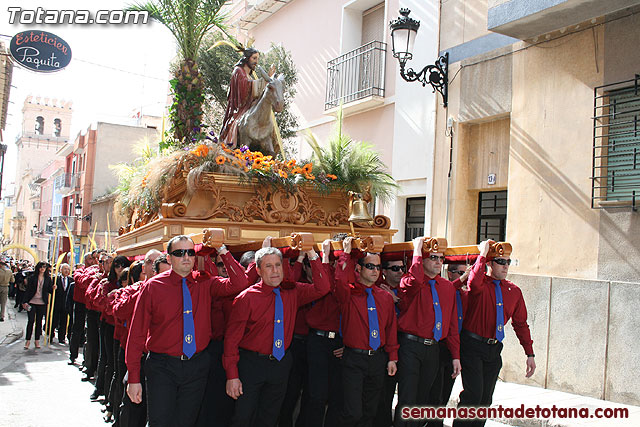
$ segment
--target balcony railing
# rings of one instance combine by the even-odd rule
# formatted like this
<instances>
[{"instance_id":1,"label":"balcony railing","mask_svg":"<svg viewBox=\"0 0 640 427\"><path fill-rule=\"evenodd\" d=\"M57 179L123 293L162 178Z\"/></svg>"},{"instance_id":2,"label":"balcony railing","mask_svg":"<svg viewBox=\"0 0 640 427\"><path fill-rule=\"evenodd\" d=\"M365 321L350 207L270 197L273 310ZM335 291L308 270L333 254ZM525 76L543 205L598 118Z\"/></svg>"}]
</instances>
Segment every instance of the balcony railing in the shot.
<instances>
[{"instance_id":1,"label":"balcony railing","mask_svg":"<svg viewBox=\"0 0 640 427\"><path fill-rule=\"evenodd\" d=\"M67 173L59 176L55 178L54 185L55 189L62 195L65 196L69 194L75 190L79 183L79 173L71 174Z\"/></svg>"},{"instance_id":2,"label":"balcony railing","mask_svg":"<svg viewBox=\"0 0 640 427\"><path fill-rule=\"evenodd\" d=\"M64 224L65 221L70 231L74 231L77 217L73 216L56 216L52 218L53 222L51 228L47 227L47 232L51 233L55 233L57 227L58 232L62 235L66 234L66 230Z\"/></svg>"},{"instance_id":3,"label":"balcony railing","mask_svg":"<svg viewBox=\"0 0 640 427\"><path fill-rule=\"evenodd\" d=\"M41 208L41 202L39 201L33 201L32 204L32 209L35 210L40 210Z\"/></svg>"},{"instance_id":4,"label":"balcony railing","mask_svg":"<svg viewBox=\"0 0 640 427\"><path fill-rule=\"evenodd\" d=\"M341 104L345 104L372 96L384 97L384 73L386 53L386 42L373 41L344 54L328 62L327 67L327 80L325 104L325 110L337 107Z\"/></svg>"}]
</instances>

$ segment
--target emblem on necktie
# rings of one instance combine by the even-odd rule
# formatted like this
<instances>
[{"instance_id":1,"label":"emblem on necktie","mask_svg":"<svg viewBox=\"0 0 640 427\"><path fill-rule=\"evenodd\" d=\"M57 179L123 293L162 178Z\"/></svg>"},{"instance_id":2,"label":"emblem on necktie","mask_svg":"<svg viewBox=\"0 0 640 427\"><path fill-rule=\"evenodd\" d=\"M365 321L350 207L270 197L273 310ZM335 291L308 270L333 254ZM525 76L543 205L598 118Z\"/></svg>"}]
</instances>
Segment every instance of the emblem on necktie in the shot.
<instances>
[{"instance_id":1,"label":"emblem on necktie","mask_svg":"<svg viewBox=\"0 0 640 427\"><path fill-rule=\"evenodd\" d=\"M378 336L378 332L377 330L373 330L371 333L371 335L373 338L377 338Z\"/></svg>"},{"instance_id":2,"label":"emblem on necktie","mask_svg":"<svg viewBox=\"0 0 640 427\"><path fill-rule=\"evenodd\" d=\"M282 346L282 340L279 339L275 341L275 345L277 348L281 348Z\"/></svg>"},{"instance_id":3,"label":"emblem on necktie","mask_svg":"<svg viewBox=\"0 0 640 427\"><path fill-rule=\"evenodd\" d=\"M191 334L187 334L185 337L185 341L187 344L191 344L193 340L193 338Z\"/></svg>"},{"instance_id":4,"label":"emblem on necktie","mask_svg":"<svg viewBox=\"0 0 640 427\"><path fill-rule=\"evenodd\" d=\"M436 329L440 330L441 328L441 324L442 323L438 322L436 324Z\"/></svg>"}]
</instances>

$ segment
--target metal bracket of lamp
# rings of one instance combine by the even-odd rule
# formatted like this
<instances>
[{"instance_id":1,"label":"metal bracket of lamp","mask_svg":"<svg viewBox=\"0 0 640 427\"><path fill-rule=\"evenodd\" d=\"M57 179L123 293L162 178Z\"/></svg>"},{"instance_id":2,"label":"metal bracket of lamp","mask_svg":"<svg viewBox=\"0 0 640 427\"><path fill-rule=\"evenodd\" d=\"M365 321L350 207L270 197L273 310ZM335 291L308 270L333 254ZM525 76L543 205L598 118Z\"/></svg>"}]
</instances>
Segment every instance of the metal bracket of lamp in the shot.
<instances>
[{"instance_id":1,"label":"metal bracket of lamp","mask_svg":"<svg viewBox=\"0 0 640 427\"><path fill-rule=\"evenodd\" d=\"M400 67L400 75L404 80L409 82L418 81L424 86L428 84L432 87L434 92L437 91L442 95L443 101L443 105L446 109L448 102L448 52L438 58L435 64L425 66L421 71L417 72L411 68L405 69L406 64L408 60L412 59L412 53L417 32L420 26L420 22L409 17L410 10L407 7L400 9L400 17L390 22L393 56L398 59Z\"/></svg>"}]
</instances>

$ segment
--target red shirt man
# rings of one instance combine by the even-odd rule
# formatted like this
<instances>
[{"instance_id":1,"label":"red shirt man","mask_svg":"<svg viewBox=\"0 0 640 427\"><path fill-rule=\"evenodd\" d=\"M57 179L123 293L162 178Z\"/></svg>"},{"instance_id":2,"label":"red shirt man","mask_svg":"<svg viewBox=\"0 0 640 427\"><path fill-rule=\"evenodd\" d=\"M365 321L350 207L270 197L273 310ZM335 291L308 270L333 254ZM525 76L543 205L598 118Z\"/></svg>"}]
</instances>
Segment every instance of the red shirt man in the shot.
<instances>
[{"instance_id":1,"label":"red shirt man","mask_svg":"<svg viewBox=\"0 0 640 427\"><path fill-rule=\"evenodd\" d=\"M254 415L266 425L275 425L286 390L288 377L292 359L288 349L293 337L296 314L299 307L323 296L329 291L329 280L317 254L312 250L308 251L313 277L313 283L296 283L292 286L281 287L284 277L282 255L276 248L267 247L259 250L256 254L256 267L261 280L237 296L234 302L225 337L223 362L227 375L227 394L237 400L233 422L234 426L249 426ZM279 357L278 351L283 352Z\"/></svg>"},{"instance_id":2,"label":"red shirt man","mask_svg":"<svg viewBox=\"0 0 640 427\"><path fill-rule=\"evenodd\" d=\"M141 403L142 387L140 383L140 359L145 348L150 352L145 364L147 384L149 421L150 425L168 423L189 426L195 423L206 385L209 362L209 353L202 351L208 346L211 336L211 325L210 321L212 298L232 294L247 286L246 277L243 270L224 246L218 250L227 267L230 279L199 276L193 272L196 254L193 241L187 236L177 236L169 241L167 251L171 270L154 276L140 292L131 323L125 357L129 375L128 394L133 403ZM195 346L195 353L188 351ZM177 413L182 418L176 419Z\"/></svg>"}]
</instances>

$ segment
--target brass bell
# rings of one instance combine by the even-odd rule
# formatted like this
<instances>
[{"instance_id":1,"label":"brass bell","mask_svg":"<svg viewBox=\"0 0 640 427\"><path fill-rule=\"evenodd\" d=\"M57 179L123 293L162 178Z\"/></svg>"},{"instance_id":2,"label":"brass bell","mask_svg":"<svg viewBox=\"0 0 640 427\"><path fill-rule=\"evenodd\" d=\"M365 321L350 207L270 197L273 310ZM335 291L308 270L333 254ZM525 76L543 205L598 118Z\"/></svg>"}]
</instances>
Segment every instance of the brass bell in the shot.
<instances>
[{"instance_id":1,"label":"brass bell","mask_svg":"<svg viewBox=\"0 0 640 427\"><path fill-rule=\"evenodd\" d=\"M350 198L349 211L350 215L348 219L349 222L371 222L374 220L368 212L367 203L362 199L362 195L359 193L352 193Z\"/></svg>"}]
</instances>

